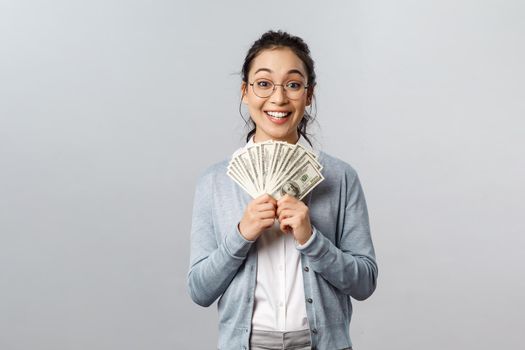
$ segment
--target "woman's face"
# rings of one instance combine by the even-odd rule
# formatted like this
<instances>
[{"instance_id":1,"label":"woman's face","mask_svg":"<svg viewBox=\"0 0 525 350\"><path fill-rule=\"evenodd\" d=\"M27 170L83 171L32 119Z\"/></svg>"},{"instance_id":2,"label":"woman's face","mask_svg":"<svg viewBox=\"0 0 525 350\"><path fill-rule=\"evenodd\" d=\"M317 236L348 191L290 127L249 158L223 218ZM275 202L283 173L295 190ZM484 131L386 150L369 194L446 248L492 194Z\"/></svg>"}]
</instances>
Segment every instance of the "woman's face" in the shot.
<instances>
[{"instance_id":1,"label":"woman's face","mask_svg":"<svg viewBox=\"0 0 525 350\"><path fill-rule=\"evenodd\" d=\"M291 143L296 143L299 137L297 128L304 115L305 107L310 105L311 99L310 87L299 99L290 99L282 86L276 86L273 94L268 97L262 98L255 94L252 87L243 82L242 87L243 96L242 101L247 105L251 117L256 126L255 141L260 142L272 139L284 141ZM307 85L307 72L301 59L289 48L265 49L254 58L248 76L249 84L259 79L269 80L276 84L285 84L290 81L297 81L302 82L303 86Z\"/></svg>"}]
</instances>

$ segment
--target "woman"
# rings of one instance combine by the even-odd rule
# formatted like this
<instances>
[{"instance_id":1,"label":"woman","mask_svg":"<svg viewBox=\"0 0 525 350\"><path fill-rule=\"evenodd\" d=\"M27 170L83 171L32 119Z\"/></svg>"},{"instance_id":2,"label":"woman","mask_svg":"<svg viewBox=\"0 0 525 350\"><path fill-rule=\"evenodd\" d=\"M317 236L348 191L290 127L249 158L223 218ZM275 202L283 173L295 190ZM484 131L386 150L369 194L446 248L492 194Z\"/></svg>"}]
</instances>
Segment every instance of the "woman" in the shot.
<instances>
[{"instance_id":1,"label":"woman","mask_svg":"<svg viewBox=\"0 0 525 350\"><path fill-rule=\"evenodd\" d=\"M344 162L312 148L307 137L306 128L311 116L305 111L312 101L316 79L313 62L307 45L299 38L286 33L269 31L253 44L246 56L242 71L242 103L246 104L254 127L248 134L246 147L268 140L285 141L292 144L298 143L318 156L324 180L301 201L287 194L277 200L266 194L253 199L227 176L228 160L209 167L198 180L193 211L190 267L188 277L189 292L195 303L207 307L218 299L219 325L219 349L316 349L320 350L351 349L349 327L352 311L351 299L364 300L375 291L378 270L370 232L366 203L359 179L354 169Z\"/></svg>"}]
</instances>

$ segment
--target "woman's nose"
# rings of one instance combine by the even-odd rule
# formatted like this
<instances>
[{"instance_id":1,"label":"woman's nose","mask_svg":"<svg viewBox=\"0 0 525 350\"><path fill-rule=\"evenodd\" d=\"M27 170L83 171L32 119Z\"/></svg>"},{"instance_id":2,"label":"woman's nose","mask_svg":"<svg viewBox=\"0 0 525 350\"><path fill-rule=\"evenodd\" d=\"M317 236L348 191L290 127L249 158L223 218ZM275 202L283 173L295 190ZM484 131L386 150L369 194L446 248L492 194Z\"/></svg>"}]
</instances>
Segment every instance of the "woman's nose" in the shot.
<instances>
[{"instance_id":1,"label":"woman's nose","mask_svg":"<svg viewBox=\"0 0 525 350\"><path fill-rule=\"evenodd\" d=\"M271 96L271 102L278 103L282 103L286 102L287 98L286 92L283 85L275 85L274 90Z\"/></svg>"}]
</instances>

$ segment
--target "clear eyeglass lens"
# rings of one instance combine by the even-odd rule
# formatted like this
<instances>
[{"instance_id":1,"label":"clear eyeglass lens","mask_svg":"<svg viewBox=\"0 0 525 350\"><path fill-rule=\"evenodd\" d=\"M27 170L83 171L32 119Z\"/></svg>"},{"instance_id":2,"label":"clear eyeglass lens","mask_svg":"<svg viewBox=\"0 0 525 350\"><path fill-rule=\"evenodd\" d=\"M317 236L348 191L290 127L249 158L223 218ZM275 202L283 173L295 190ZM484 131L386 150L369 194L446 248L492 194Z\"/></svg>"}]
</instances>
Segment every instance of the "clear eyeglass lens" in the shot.
<instances>
[{"instance_id":1,"label":"clear eyeglass lens","mask_svg":"<svg viewBox=\"0 0 525 350\"><path fill-rule=\"evenodd\" d=\"M260 97L265 98L271 96L274 91L276 87L272 81L263 79L258 79L253 84L253 89L255 94ZM305 90L304 86L305 87L304 83L297 81L291 81L286 83L282 86L284 89L288 98L292 99L296 99L301 98Z\"/></svg>"}]
</instances>

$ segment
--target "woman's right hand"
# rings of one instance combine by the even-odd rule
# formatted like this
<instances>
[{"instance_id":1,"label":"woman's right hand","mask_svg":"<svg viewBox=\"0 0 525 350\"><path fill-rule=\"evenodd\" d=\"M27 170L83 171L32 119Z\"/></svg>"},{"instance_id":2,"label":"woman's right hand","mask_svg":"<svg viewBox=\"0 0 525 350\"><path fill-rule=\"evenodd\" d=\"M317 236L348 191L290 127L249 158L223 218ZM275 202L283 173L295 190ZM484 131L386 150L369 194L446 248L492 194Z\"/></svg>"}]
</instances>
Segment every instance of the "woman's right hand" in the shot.
<instances>
[{"instance_id":1,"label":"woman's right hand","mask_svg":"<svg viewBox=\"0 0 525 350\"><path fill-rule=\"evenodd\" d=\"M276 211L277 203L275 199L268 194L264 194L254 199L247 205L243 216L239 224L239 231L244 238L251 241L255 241L262 233L266 229L270 228L274 223L276 216Z\"/></svg>"}]
</instances>

